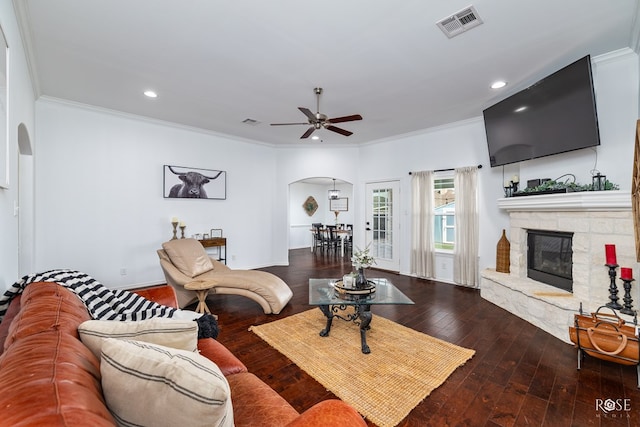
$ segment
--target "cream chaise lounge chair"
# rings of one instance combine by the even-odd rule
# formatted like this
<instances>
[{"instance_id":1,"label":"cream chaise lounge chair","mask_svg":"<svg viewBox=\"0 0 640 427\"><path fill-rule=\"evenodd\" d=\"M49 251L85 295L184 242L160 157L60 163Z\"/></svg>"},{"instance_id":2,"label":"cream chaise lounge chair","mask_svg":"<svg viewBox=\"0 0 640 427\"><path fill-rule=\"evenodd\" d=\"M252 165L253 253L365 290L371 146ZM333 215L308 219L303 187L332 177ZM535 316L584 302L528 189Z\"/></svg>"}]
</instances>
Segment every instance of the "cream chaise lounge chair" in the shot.
<instances>
[{"instance_id":1,"label":"cream chaise lounge chair","mask_svg":"<svg viewBox=\"0 0 640 427\"><path fill-rule=\"evenodd\" d=\"M160 258L160 263L167 281L176 291L179 305L182 308L198 300L195 292L184 288L185 283L197 281L216 281L209 293L216 294L231 294L245 296L257 302L262 308L265 314L278 314L286 305L292 297L293 293L287 284L278 277L268 272L253 270L233 270L222 263L210 257L200 243L194 239L175 239L162 244L163 248L157 251Z\"/></svg>"}]
</instances>

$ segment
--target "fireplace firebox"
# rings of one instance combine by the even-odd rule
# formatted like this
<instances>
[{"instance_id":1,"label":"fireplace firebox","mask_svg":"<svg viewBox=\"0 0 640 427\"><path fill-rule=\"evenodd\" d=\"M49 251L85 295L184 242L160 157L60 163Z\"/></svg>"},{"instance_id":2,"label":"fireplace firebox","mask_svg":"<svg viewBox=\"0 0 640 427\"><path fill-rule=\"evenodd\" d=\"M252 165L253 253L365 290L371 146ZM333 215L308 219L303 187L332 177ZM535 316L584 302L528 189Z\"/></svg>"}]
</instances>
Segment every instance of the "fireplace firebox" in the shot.
<instances>
[{"instance_id":1,"label":"fireplace firebox","mask_svg":"<svg viewBox=\"0 0 640 427\"><path fill-rule=\"evenodd\" d=\"M528 248L527 253L527 276L532 279L571 292L573 291L572 267L573 267L572 257L573 253L572 248L572 243L573 233L539 230L527 230L527 237Z\"/></svg>"}]
</instances>

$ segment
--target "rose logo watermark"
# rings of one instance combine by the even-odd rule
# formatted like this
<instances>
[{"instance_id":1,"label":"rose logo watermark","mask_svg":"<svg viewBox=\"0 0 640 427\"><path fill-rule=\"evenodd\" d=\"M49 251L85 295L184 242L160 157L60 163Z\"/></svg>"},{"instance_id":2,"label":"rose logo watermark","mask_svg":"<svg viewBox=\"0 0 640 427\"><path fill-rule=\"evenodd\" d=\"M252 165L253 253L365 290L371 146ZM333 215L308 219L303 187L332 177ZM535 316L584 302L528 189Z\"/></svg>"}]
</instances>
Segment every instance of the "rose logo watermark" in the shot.
<instances>
[{"instance_id":1,"label":"rose logo watermark","mask_svg":"<svg viewBox=\"0 0 640 427\"><path fill-rule=\"evenodd\" d=\"M597 413L596 417L619 418L628 418L631 410L631 399L627 398L620 398L614 399L609 398L605 399L595 399L595 408Z\"/></svg>"}]
</instances>

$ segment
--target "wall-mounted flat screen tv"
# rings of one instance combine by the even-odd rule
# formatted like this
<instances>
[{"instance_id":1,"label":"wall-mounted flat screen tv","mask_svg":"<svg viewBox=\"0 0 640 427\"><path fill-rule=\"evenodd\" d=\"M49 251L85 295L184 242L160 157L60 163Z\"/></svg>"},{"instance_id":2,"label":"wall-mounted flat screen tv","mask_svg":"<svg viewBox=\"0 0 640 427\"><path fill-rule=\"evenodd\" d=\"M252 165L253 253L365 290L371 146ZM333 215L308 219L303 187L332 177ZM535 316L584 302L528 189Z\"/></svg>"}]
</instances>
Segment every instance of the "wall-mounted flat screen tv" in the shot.
<instances>
[{"instance_id":1,"label":"wall-mounted flat screen tv","mask_svg":"<svg viewBox=\"0 0 640 427\"><path fill-rule=\"evenodd\" d=\"M593 86L590 55L585 57L550 75L527 88L499 102L483 111L490 161L492 167L600 145L595 96Z\"/></svg>"}]
</instances>

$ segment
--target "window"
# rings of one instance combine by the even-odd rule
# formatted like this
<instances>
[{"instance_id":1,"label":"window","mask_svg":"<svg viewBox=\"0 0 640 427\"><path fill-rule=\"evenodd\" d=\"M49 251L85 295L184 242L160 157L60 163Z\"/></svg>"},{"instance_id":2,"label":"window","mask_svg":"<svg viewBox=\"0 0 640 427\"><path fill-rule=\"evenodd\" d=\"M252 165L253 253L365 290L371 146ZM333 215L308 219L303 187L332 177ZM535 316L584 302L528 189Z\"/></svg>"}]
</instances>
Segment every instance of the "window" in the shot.
<instances>
[{"instance_id":1,"label":"window","mask_svg":"<svg viewBox=\"0 0 640 427\"><path fill-rule=\"evenodd\" d=\"M454 177L442 177L434 179L434 237L435 249L451 251L454 249L455 233L455 198Z\"/></svg>"},{"instance_id":2,"label":"window","mask_svg":"<svg viewBox=\"0 0 640 427\"><path fill-rule=\"evenodd\" d=\"M393 229L392 225L393 221L393 191L389 188L379 188L373 190L373 240L372 255L377 258L382 258L389 259L393 258L393 248L392 239Z\"/></svg>"}]
</instances>

